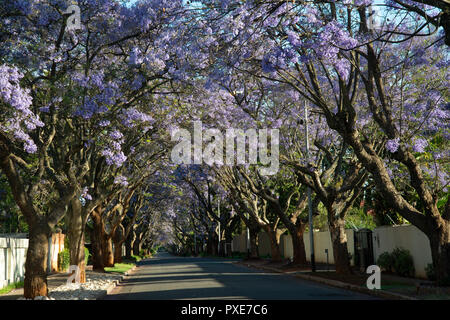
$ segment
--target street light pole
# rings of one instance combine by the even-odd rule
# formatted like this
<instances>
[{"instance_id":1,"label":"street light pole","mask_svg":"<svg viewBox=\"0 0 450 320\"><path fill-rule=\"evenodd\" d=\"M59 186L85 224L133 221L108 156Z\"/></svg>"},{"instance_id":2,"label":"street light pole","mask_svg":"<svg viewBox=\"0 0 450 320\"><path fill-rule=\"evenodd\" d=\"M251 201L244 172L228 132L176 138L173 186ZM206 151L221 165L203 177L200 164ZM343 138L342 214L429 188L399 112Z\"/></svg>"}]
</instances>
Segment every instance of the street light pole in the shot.
<instances>
[{"instance_id":1,"label":"street light pole","mask_svg":"<svg viewBox=\"0 0 450 320\"><path fill-rule=\"evenodd\" d=\"M218 219L219 217L218 226L218 253L220 256L220 248L221 236L220 219L220 198L218 198Z\"/></svg>"},{"instance_id":2,"label":"street light pole","mask_svg":"<svg viewBox=\"0 0 450 320\"><path fill-rule=\"evenodd\" d=\"M311 265L312 273L316 271L315 261L314 248L314 236L312 209L311 189L309 186L307 189L308 200L309 214L309 229L310 243L311 261ZM305 99L305 116L306 138L306 156L307 164L309 167L309 134L308 113L308 109L307 102Z\"/></svg>"},{"instance_id":3,"label":"street light pole","mask_svg":"<svg viewBox=\"0 0 450 320\"><path fill-rule=\"evenodd\" d=\"M196 257L197 255L197 247L196 232L194 227L194 253Z\"/></svg>"}]
</instances>

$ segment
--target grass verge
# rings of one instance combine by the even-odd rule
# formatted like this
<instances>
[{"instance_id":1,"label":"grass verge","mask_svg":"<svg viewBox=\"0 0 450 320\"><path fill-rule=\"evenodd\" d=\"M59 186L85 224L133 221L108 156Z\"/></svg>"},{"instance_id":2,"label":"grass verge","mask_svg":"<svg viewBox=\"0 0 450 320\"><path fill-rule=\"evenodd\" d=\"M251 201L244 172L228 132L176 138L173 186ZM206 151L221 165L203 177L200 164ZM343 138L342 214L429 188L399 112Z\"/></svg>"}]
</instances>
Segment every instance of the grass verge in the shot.
<instances>
[{"instance_id":1,"label":"grass verge","mask_svg":"<svg viewBox=\"0 0 450 320\"><path fill-rule=\"evenodd\" d=\"M20 288L22 288L24 286L24 282L22 281L15 283L9 285L5 287L0 289L0 295L2 294L6 294L10 292L15 289Z\"/></svg>"},{"instance_id":2,"label":"grass verge","mask_svg":"<svg viewBox=\"0 0 450 320\"><path fill-rule=\"evenodd\" d=\"M136 265L133 263L117 263L113 266L115 267L106 267L104 268L106 272L114 273L118 273L123 274L133 268Z\"/></svg>"}]
</instances>

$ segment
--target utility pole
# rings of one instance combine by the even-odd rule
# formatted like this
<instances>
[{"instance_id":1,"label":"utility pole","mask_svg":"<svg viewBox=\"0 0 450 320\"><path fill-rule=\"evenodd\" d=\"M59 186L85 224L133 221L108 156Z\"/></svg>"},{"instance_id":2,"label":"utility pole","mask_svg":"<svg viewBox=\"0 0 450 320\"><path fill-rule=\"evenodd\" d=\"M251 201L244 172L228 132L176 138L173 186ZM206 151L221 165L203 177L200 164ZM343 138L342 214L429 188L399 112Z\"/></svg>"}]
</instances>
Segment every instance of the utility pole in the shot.
<instances>
[{"instance_id":1,"label":"utility pole","mask_svg":"<svg viewBox=\"0 0 450 320\"><path fill-rule=\"evenodd\" d=\"M194 227L194 253L196 257L197 255L197 247L196 232Z\"/></svg>"},{"instance_id":2,"label":"utility pole","mask_svg":"<svg viewBox=\"0 0 450 320\"><path fill-rule=\"evenodd\" d=\"M314 235L312 209L311 189L309 186L307 189L308 200L309 214L309 228L310 244L311 260L311 264L312 272L316 271L315 261L314 248ZM307 102L305 99L305 116L306 138L306 154L307 166L309 166L310 165L309 160L309 134L308 113L308 109Z\"/></svg>"},{"instance_id":3,"label":"utility pole","mask_svg":"<svg viewBox=\"0 0 450 320\"><path fill-rule=\"evenodd\" d=\"M247 242L246 240L247 248L247 258L250 258L250 231L248 225L246 228L246 238Z\"/></svg>"},{"instance_id":4,"label":"utility pole","mask_svg":"<svg viewBox=\"0 0 450 320\"><path fill-rule=\"evenodd\" d=\"M218 255L220 255L221 251L220 249L221 235L220 216L220 198L218 198L218 219L219 217L218 224Z\"/></svg>"}]
</instances>

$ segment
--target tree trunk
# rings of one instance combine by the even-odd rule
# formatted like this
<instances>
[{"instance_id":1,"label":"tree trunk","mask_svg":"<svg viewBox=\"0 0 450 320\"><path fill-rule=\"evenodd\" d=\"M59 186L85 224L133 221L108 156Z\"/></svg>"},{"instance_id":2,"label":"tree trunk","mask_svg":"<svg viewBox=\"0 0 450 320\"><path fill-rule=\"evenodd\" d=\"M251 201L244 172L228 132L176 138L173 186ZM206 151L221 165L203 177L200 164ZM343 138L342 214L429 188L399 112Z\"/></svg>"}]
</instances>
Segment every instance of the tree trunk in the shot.
<instances>
[{"instance_id":1,"label":"tree trunk","mask_svg":"<svg viewBox=\"0 0 450 320\"><path fill-rule=\"evenodd\" d=\"M119 242L114 244L114 263L121 263L122 261L122 242Z\"/></svg>"},{"instance_id":2,"label":"tree trunk","mask_svg":"<svg viewBox=\"0 0 450 320\"><path fill-rule=\"evenodd\" d=\"M282 261L282 258L280 248L280 238L282 233L278 230L272 230L268 228L267 229L266 231L269 236L271 248L271 262L278 262Z\"/></svg>"},{"instance_id":3,"label":"tree trunk","mask_svg":"<svg viewBox=\"0 0 450 320\"><path fill-rule=\"evenodd\" d=\"M301 223L292 228L291 233L293 249L293 259L292 263L296 265L306 265L307 263L305 246L303 237L305 229L306 229L306 223Z\"/></svg>"},{"instance_id":4,"label":"tree trunk","mask_svg":"<svg viewBox=\"0 0 450 320\"><path fill-rule=\"evenodd\" d=\"M232 232L234 228L228 227L225 232L225 236L224 253L227 255L225 256L230 256L232 255L231 248L232 247L227 244L231 244L233 239L232 234Z\"/></svg>"},{"instance_id":5,"label":"tree trunk","mask_svg":"<svg viewBox=\"0 0 450 320\"><path fill-rule=\"evenodd\" d=\"M217 255L218 237L217 239L216 233L209 233L207 241L207 253L210 255Z\"/></svg>"},{"instance_id":6,"label":"tree trunk","mask_svg":"<svg viewBox=\"0 0 450 320\"><path fill-rule=\"evenodd\" d=\"M132 230L129 235L125 241L125 245L126 257L127 259L131 259L132 257L133 251L132 253L133 244L135 236Z\"/></svg>"},{"instance_id":7,"label":"tree trunk","mask_svg":"<svg viewBox=\"0 0 450 320\"><path fill-rule=\"evenodd\" d=\"M113 243L111 237L105 234L104 234L102 243L103 247L103 262L105 267L114 267L114 258Z\"/></svg>"},{"instance_id":8,"label":"tree trunk","mask_svg":"<svg viewBox=\"0 0 450 320\"><path fill-rule=\"evenodd\" d=\"M120 226L116 229L113 239L114 245L114 263L121 263L122 261L122 246L124 242L125 239L123 239L125 234L124 235L125 231L122 225L118 225Z\"/></svg>"},{"instance_id":9,"label":"tree trunk","mask_svg":"<svg viewBox=\"0 0 450 320\"><path fill-rule=\"evenodd\" d=\"M450 286L450 222L440 219L441 227L434 232L429 235L433 264L435 272L437 278L436 280L439 285L444 286Z\"/></svg>"},{"instance_id":10,"label":"tree trunk","mask_svg":"<svg viewBox=\"0 0 450 320\"><path fill-rule=\"evenodd\" d=\"M91 232L92 255L93 270L99 272L105 272L104 268L103 247L102 240L103 242L103 235L104 231L102 219L100 213L100 209L96 208L92 213L93 228Z\"/></svg>"},{"instance_id":11,"label":"tree trunk","mask_svg":"<svg viewBox=\"0 0 450 320\"><path fill-rule=\"evenodd\" d=\"M138 235L137 234L133 243L133 254L137 256L139 256L141 247L141 243L140 239Z\"/></svg>"},{"instance_id":12,"label":"tree trunk","mask_svg":"<svg viewBox=\"0 0 450 320\"><path fill-rule=\"evenodd\" d=\"M332 243L334 260L335 261L336 273L341 274L352 274L352 268L351 270L349 255L347 245L347 238L345 230L345 223L344 219L338 218L334 218L329 221L329 226Z\"/></svg>"},{"instance_id":13,"label":"tree trunk","mask_svg":"<svg viewBox=\"0 0 450 320\"><path fill-rule=\"evenodd\" d=\"M25 264L24 295L24 297L33 299L37 296L48 296L47 277L46 271L47 267L48 243L48 239L51 233L49 228L44 222L38 222L35 224L29 224L29 243L27 252L27 256Z\"/></svg>"},{"instance_id":14,"label":"tree trunk","mask_svg":"<svg viewBox=\"0 0 450 320\"><path fill-rule=\"evenodd\" d=\"M78 199L74 199L71 201L71 205L66 217L68 225L68 237L69 245L70 261L70 265L74 265L78 266L80 275L80 283L86 283L85 262L85 253L84 249L85 245L84 224L82 213L82 209L80 201Z\"/></svg>"},{"instance_id":15,"label":"tree trunk","mask_svg":"<svg viewBox=\"0 0 450 320\"><path fill-rule=\"evenodd\" d=\"M250 248L250 254L248 258L251 259L259 259L258 239L259 235L259 228L254 228L256 229L250 228L249 228Z\"/></svg>"}]
</instances>

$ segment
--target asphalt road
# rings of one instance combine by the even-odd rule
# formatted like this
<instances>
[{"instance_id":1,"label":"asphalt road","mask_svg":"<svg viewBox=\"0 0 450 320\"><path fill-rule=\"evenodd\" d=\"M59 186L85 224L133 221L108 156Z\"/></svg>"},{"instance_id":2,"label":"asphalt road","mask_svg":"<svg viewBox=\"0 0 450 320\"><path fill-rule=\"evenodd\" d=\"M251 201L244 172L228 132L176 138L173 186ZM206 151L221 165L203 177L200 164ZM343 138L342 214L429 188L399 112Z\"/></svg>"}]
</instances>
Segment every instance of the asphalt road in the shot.
<instances>
[{"instance_id":1,"label":"asphalt road","mask_svg":"<svg viewBox=\"0 0 450 320\"><path fill-rule=\"evenodd\" d=\"M217 300L238 299L277 300L356 300L376 299L374 297L299 279L289 275L265 272L234 264L232 260L220 259L213 259L189 257L190 258L172 256L166 253L160 253L155 257L147 261L142 261L132 275L122 283L109 295L104 299L109 300L170 300L187 299L194 300L198 299L203 300L212 299Z\"/></svg>"}]
</instances>

